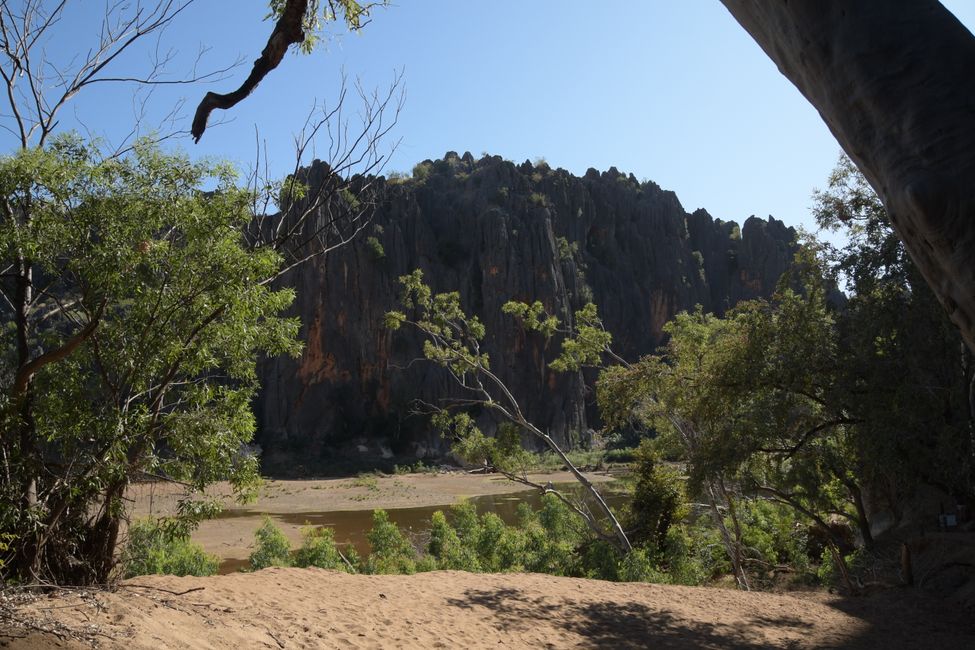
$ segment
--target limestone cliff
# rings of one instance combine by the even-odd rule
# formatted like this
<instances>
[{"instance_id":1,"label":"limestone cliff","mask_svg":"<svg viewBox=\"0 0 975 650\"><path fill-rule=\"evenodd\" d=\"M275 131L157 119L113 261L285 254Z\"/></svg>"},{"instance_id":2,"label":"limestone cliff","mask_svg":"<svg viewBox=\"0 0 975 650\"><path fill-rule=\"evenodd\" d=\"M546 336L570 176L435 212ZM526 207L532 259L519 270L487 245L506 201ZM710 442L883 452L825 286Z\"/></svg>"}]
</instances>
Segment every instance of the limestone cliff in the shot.
<instances>
[{"instance_id":1,"label":"limestone cliff","mask_svg":"<svg viewBox=\"0 0 975 650\"><path fill-rule=\"evenodd\" d=\"M466 309L479 315L488 329L486 345L494 367L520 399L532 420L562 441L577 442L597 421L586 376L553 373L546 364L554 355L539 336L523 334L500 308L507 300L541 300L548 310L564 318L587 301L595 301L619 352L630 359L652 351L661 343L663 325L677 312L698 305L720 313L740 300L769 294L791 258L795 232L775 219L748 218L743 226L715 219L702 210L687 214L673 193L612 169L602 174L591 168L582 178L528 162L518 165L488 155L479 160L449 152L444 159L418 164L412 178L378 183L378 209L368 230L351 245L296 270L284 280L298 291L293 313L301 317L305 350L300 359L269 359L262 366L258 440L272 469L297 461L308 468L336 451L363 447L421 456L442 450L444 443L428 431L425 418L411 414L415 399L433 403L457 392L439 367L413 360L420 356L418 338L407 332L390 333L382 328L383 313L397 307L398 276L420 267L435 291L459 290Z\"/></svg>"}]
</instances>

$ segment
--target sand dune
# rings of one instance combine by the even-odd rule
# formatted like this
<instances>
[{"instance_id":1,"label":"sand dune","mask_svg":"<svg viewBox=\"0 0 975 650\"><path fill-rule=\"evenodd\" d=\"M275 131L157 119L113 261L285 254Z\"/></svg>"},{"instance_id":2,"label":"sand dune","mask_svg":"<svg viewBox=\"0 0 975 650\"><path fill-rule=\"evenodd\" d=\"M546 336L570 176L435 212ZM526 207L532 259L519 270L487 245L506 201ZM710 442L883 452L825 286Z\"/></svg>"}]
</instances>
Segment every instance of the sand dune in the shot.
<instances>
[{"instance_id":1,"label":"sand dune","mask_svg":"<svg viewBox=\"0 0 975 650\"><path fill-rule=\"evenodd\" d=\"M956 617L935 602L914 600L914 592L896 591L868 598L846 599L822 594L790 595L642 584L622 584L528 574L501 575L437 572L408 576L363 576L313 569L276 568L253 573L204 578L144 577L128 581L113 593L57 595L18 608L16 617L58 633L7 629L4 639L13 649L92 647L136 649L255 648L771 648L936 648L940 650L975 647L971 618Z\"/></svg>"}]
</instances>

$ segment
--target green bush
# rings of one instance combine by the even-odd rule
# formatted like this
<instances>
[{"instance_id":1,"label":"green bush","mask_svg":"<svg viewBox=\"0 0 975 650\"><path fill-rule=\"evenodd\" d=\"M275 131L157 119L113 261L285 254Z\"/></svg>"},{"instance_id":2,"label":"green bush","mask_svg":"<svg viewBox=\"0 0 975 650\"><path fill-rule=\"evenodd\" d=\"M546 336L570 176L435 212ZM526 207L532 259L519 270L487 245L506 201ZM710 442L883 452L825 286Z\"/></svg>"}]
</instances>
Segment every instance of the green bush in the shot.
<instances>
[{"instance_id":1,"label":"green bush","mask_svg":"<svg viewBox=\"0 0 975 650\"><path fill-rule=\"evenodd\" d=\"M786 563L801 573L808 570L809 564L806 528L796 525L795 511L788 506L764 499L745 499L740 502L738 508L738 517L741 525L743 542L749 555L769 566Z\"/></svg>"},{"instance_id":2,"label":"green bush","mask_svg":"<svg viewBox=\"0 0 975 650\"><path fill-rule=\"evenodd\" d=\"M449 523L443 511L437 511L432 515L430 541L428 545L428 552L436 561L438 568L450 570L460 570L474 572L482 571L476 554L472 548L463 544L457 532Z\"/></svg>"},{"instance_id":3,"label":"green bush","mask_svg":"<svg viewBox=\"0 0 975 650\"><path fill-rule=\"evenodd\" d=\"M366 244L374 260L378 261L385 258L385 253L384 248L376 236L369 236L366 240Z\"/></svg>"},{"instance_id":4,"label":"green bush","mask_svg":"<svg viewBox=\"0 0 975 650\"><path fill-rule=\"evenodd\" d=\"M654 563L650 552L644 548L635 548L622 559L619 566L618 579L625 582L644 582L665 583L670 582L669 576L661 572Z\"/></svg>"},{"instance_id":5,"label":"green bush","mask_svg":"<svg viewBox=\"0 0 975 650\"><path fill-rule=\"evenodd\" d=\"M636 449L631 447L624 448L610 449L605 451L604 457L604 461L608 463L631 463L637 461Z\"/></svg>"},{"instance_id":6,"label":"green bush","mask_svg":"<svg viewBox=\"0 0 975 650\"><path fill-rule=\"evenodd\" d=\"M295 554L293 564L298 567L316 567L324 569L334 569L348 572L350 568L343 559L335 543L333 529L326 527L306 527L302 532L302 545Z\"/></svg>"},{"instance_id":7,"label":"green bush","mask_svg":"<svg viewBox=\"0 0 975 650\"><path fill-rule=\"evenodd\" d=\"M257 570L273 566L291 566L291 554L290 543L285 535L273 522L269 517L265 516L264 520L260 528L255 532L255 549L249 558L251 570Z\"/></svg>"},{"instance_id":8,"label":"green bush","mask_svg":"<svg viewBox=\"0 0 975 650\"><path fill-rule=\"evenodd\" d=\"M671 525L680 522L687 512L682 479L677 472L661 464L657 455L649 441L644 441L635 451L636 463L634 470L636 481L633 498L624 518L624 525L627 529L632 545L646 547L655 553L661 551Z\"/></svg>"},{"instance_id":9,"label":"green bush","mask_svg":"<svg viewBox=\"0 0 975 650\"><path fill-rule=\"evenodd\" d=\"M373 512L373 526L367 536L372 550L365 563L365 572L373 574L411 574L416 572L416 551L407 539L403 535L395 523L391 522L386 511L379 509Z\"/></svg>"},{"instance_id":10,"label":"green bush","mask_svg":"<svg viewBox=\"0 0 975 650\"><path fill-rule=\"evenodd\" d=\"M665 542L659 563L662 576L661 582L691 586L702 585L718 574L711 568L712 553L716 553L726 560L723 550L717 545L717 531L712 528L707 530L713 535L702 538L694 538L684 526L671 526L667 533Z\"/></svg>"},{"instance_id":11,"label":"green bush","mask_svg":"<svg viewBox=\"0 0 975 650\"><path fill-rule=\"evenodd\" d=\"M123 553L122 562L125 578L153 574L164 574L180 576L208 576L213 575L218 571L219 561L216 556L207 554L200 545L190 542L187 536L176 536L169 534L161 521L153 517L133 522L128 533L128 542Z\"/></svg>"},{"instance_id":12,"label":"green bush","mask_svg":"<svg viewBox=\"0 0 975 650\"><path fill-rule=\"evenodd\" d=\"M412 179L418 183L424 182L430 175L432 168L432 163L427 161L415 165L412 170Z\"/></svg>"}]
</instances>

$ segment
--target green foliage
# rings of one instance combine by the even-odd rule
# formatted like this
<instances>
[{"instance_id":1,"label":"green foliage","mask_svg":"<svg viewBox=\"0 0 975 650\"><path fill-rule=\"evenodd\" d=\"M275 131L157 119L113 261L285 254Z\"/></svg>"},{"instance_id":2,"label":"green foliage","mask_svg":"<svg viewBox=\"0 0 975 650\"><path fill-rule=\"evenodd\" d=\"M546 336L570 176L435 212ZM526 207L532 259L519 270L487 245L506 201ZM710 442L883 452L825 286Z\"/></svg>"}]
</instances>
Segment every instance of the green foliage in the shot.
<instances>
[{"instance_id":1,"label":"green foliage","mask_svg":"<svg viewBox=\"0 0 975 650\"><path fill-rule=\"evenodd\" d=\"M366 240L366 245L370 252L374 260L378 261L385 258L385 252L384 248L376 236L369 236Z\"/></svg>"},{"instance_id":2,"label":"green foliage","mask_svg":"<svg viewBox=\"0 0 975 650\"><path fill-rule=\"evenodd\" d=\"M706 274L704 266L704 260L703 256L700 251L694 250L691 255L694 262L696 270L697 268L697 273L700 280L705 281L706 279Z\"/></svg>"},{"instance_id":3,"label":"green foliage","mask_svg":"<svg viewBox=\"0 0 975 650\"><path fill-rule=\"evenodd\" d=\"M412 178L416 183L421 184L429 178L432 170L432 163L428 162L422 162L414 166L412 170Z\"/></svg>"},{"instance_id":4,"label":"green foliage","mask_svg":"<svg viewBox=\"0 0 975 650\"><path fill-rule=\"evenodd\" d=\"M865 545L872 544L862 493L869 488L876 507L888 507L897 516L903 499L919 482L934 482L957 494L971 493L972 448L966 432L972 421L967 409L966 357L959 355L960 341L895 235L881 204L851 163L844 159L831 177L828 190L815 194L817 218L823 227L844 230L850 241L841 251L809 240L800 248L791 271L783 277L772 299L742 303L721 319L698 311L679 315L665 327L670 340L660 352L631 365L606 369L597 382L597 397L605 422L618 430L637 422L660 433L652 446L688 463L691 489L724 513L709 531L700 519L691 529L691 540L713 537L713 547L725 546L726 559L701 554L701 565L707 573L730 571L729 557L746 565L753 578L764 580L771 567L786 564L806 575L810 550L804 532L813 521L827 530L829 518L840 515L854 522ZM851 297L841 308L830 302L836 277L846 282ZM831 559L821 571L833 572Z\"/></svg>"},{"instance_id":5,"label":"green foliage","mask_svg":"<svg viewBox=\"0 0 975 650\"><path fill-rule=\"evenodd\" d=\"M794 510L786 505L769 500L760 498L742 500L737 506L743 533L742 537L750 556L762 564L766 569L779 565L788 565L801 574L809 569L809 562L806 527L797 522Z\"/></svg>"},{"instance_id":6,"label":"green foliage","mask_svg":"<svg viewBox=\"0 0 975 650\"><path fill-rule=\"evenodd\" d=\"M544 194L538 192L534 192L529 196L529 200L531 204L541 207L546 207L548 204L548 197Z\"/></svg>"},{"instance_id":7,"label":"green foliage","mask_svg":"<svg viewBox=\"0 0 975 650\"><path fill-rule=\"evenodd\" d=\"M9 533L2 533L0 536L0 572L4 568L7 562L6 555L10 550L10 542L14 540L15 536Z\"/></svg>"},{"instance_id":8,"label":"green foliage","mask_svg":"<svg viewBox=\"0 0 975 650\"><path fill-rule=\"evenodd\" d=\"M631 463L637 460L637 449L630 447L623 447L621 448L606 449L604 453L604 459L606 463Z\"/></svg>"},{"instance_id":9,"label":"green foliage","mask_svg":"<svg viewBox=\"0 0 975 650\"><path fill-rule=\"evenodd\" d=\"M293 175L289 175L281 182L276 184L272 189L279 207L282 211L286 211L290 206L306 197L309 189L308 185L296 179Z\"/></svg>"},{"instance_id":10,"label":"green foliage","mask_svg":"<svg viewBox=\"0 0 975 650\"><path fill-rule=\"evenodd\" d=\"M502 307L502 311L517 318L525 329L529 331L538 331L548 338L554 335L561 323L557 317L547 314L543 305L540 301L536 301L530 305L517 301L508 301Z\"/></svg>"},{"instance_id":11,"label":"green foliage","mask_svg":"<svg viewBox=\"0 0 975 650\"><path fill-rule=\"evenodd\" d=\"M273 566L292 566L290 542L281 530L273 522L269 517L265 516L262 524L255 533L255 548L249 558L250 567L253 571Z\"/></svg>"},{"instance_id":12,"label":"green foliage","mask_svg":"<svg viewBox=\"0 0 975 650\"><path fill-rule=\"evenodd\" d=\"M625 556L619 567L619 580L623 582L644 582L667 583L667 575L662 573L654 562L652 552L645 548L636 548Z\"/></svg>"},{"instance_id":13,"label":"green foliage","mask_svg":"<svg viewBox=\"0 0 975 650\"><path fill-rule=\"evenodd\" d=\"M124 511L122 497L130 477L144 471L179 480L199 490L213 481L227 478L242 499L253 493L258 482L257 459L245 449L255 430L250 402L257 387L256 355L298 354L297 321L278 316L293 300L293 291L272 289L268 281L280 270L281 258L271 247L248 247L242 233L252 222L250 194L236 186L235 171L226 165L193 162L140 141L129 156L104 159L94 147L71 135L53 140L47 149L30 149L0 158L0 186L13 210L0 219L0 255L7 265L19 259L45 287L23 304L23 319L5 311L12 326L3 331L3 353L0 357L0 416L7 435L0 441L8 469L0 480L0 533L15 535L18 560L9 570L31 576L45 566L51 580L79 583L107 580L113 564L115 530ZM74 556L78 548L103 549L100 558ZM18 335L26 337L26 348L17 344ZM31 508L21 507L36 494ZM95 518L96 504L106 505Z\"/></svg>"},{"instance_id":14,"label":"green foliage","mask_svg":"<svg viewBox=\"0 0 975 650\"><path fill-rule=\"evenodd\" d=\"M393 466L393 473L397 475L416 474L437 474L441 472L438 466L434 464L429 464L421 460L417 460L413 465L399 465L397 464Z\"/></svg>"},{"instance_id":15,"label":"green foliage","mask_svg":"<svg viewBox=\"0 0 975 650\"><path fill-rule=\"evenodd\" d=\"M321 34L325 25L341 20L351 32L359 32L371 19L371 13L374 8L387 6L389 0L380 0L365 2L354 0L309 0L302 21L303 38L298 47L303 54L310 54L321 41ZM270 11L265 18L277 20L283 12L288 0L268 0Z\"/></svg>"},{"instance_id":16,"label":"green foliage","mask_svg":"<svg viewBox=\"0 0 975 650\"><path fill-rule=\"evenodd\" d=\"M634 471L636 482L634 493L624 520L631 542L636 546L642 546L655 553L661 552L666 542L668 533L672 525L679 523L687 514L682 482L677 472L660 464L659 458L649 441L644 441L636 451L636 464Z\"/></svg>"},{"instance_id":17,"label":"green foliage","mask_svg":"<svg viewBox=\"0 0 975 650\"><path fill-rule=\"evenodd\" d=\"M174 536L164 523L158 519L148 518L133 523L128 530L128 540L123 554L121 563L124 568L124 577L128 578L141 575L162 574L181 576L209 576L216 574L220 560L215 556L206 554L200 545L190 542L188 536Z\"/></svg>"},{"instance_id":18,"label":"green foliage","mask_svg":"<svg viewBox=\"0 0 975 650\"><path fill-rule=\"evenodd\" d=\"M494 437L485 436L466 412L452 414L444 410L433 415L431 422L444 438L453 441L452 450L467 463L474 465L487 465L502 471L512 473L523 473L533 466L534 456L523 448L519 428L511 422L500 423Z\"/></svg>"},{"instance_id":19,"label":"green foliage","mask_svg":"<svg viewBox=\"0 0 975 650\"><path fill-rule=\"evenodd\" d=\"M575 323L572 335L563 341L561 353L550 365L555 371L574 371L586 366L597 366L601 364L603 354L608 352L613 336L605 330L598 316L596 305L592 303L588 303L580 310L575 313Z\"/></svg>"},{"instance_id":20,"label":"green foliage","mask_svg":"<svg viewBox=\"0 0 975 650\"><path fill-rule=\"evenodd\" d=\"M472 548L463 545L457 532L448 522L446 517L442 511L436 511L433 515L431 521L431 534L428 546L428 552L436 561L438 568L448 570L460 570L474 572L480 571L481 567L477 557Z\"/></svg>"},{"instance_id":21,"label":"green foliage","mask_svg":"<svg viewBox=\"0 0 975 650\"><path fill-rule=\"evenodd\" d=\"M372 550L365 562L364 569L366 573L375 574L411 574L416 572L416 551L407 539L403 535L395 523L391 522L386 511L380 509L373 512L373 525L367 537Z\"/></svg>"},{"instance_id":22,"label":"green foliage","mask_svg":"<svg viewBox=\"0 0 975 650\"><path fill-rule=\"evenodd\" d=\"M343 559L335 543L334 532L331 528L323 527L307 527L302 530L302 545L294 555L293 565L297 567L315 567L349 572L350 568Z\"/></svg>"},{"instance_id":23,"label":"green foliage","mask_svg":"<svg viewBox=\"0 0 975 650\"><path fill-rule=\"evenodd\" d=\"M434 294L424 282L420 270L399 278L404 289L400 301L405 308L416 313L415 321L402 312L391 312L386 315L387 325L397 328L404 323L410 323L425 335L423 353L425 358L447 369L454 380L473 395L467 404L475 403L492 411L503 419L494 438L485 437L468 414L441 409L434 416L433 425L454 442L454 450L470 462L487 464L514 480L526 483L530 457L522 448L521 434L533 436L545 445L565 463L572 464L555 440L526 418L517 399L499 377L491 371L489 356L482 351L481 342L485 335L484 325L474 316L469 316L460 308L460 298L457 292ZM596 363L607 349L612 337L602 328L594 305L589 304L576 314L576 323L562 343L562 355L551 364L552 369L578 370L583 364ZM628 550L630 545L614 514L607 506L591 483L581 481L596 517L583 505L576 508L576 513L592 528L598 530L605 524L617 541L619 551ZM503 306L504 311L519 318L526 329L538 331L547 336L555 334L559 320L546 314L540 302L529 304L511 301Z\"/></svg>"}]
</instances>

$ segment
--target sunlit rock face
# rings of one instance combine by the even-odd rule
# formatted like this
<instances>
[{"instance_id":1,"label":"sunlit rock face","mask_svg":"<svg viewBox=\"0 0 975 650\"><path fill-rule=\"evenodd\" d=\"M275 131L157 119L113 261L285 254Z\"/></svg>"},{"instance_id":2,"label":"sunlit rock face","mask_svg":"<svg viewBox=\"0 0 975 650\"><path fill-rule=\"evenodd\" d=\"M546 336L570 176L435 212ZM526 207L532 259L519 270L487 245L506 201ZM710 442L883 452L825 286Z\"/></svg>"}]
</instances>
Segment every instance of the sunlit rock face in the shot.
<instances>
[{"instance_id":1,"label":"sunlit rock face","mask_svg":"<svg viewBox=\"0 0 975 650\"><path fill-rule=\"evenodd\" d=\"M476 313L485 324L492 366L518 398L529 418L563 443L578 443L599 425L589 373L555 373L546 366L558 350L558 341L523 332L500 308L507 300L542 301L549 311L565 319L588 301L595 302L621 356L632 359L653 351L663 341L663 325L679 311L700 306L720 314L740 300L769 295L791 259L795 232L778 220L750 217L742 226L712 218L704 209L687 214L674 193L618 172L589 170L582 178L528 162L518 165L490 155L477 160L450 152L442 160L421 162L412 179L378 182L378 208L370 225L352 244L295 270L283 280L298 293L291 313L301 318L304 352L299 359L268 359L261 367L262 390L257 401L260 443L270 472L287 467L310 470L336 454L361 451L423 456L443 453L445 445L417 412L417 401L432 404L463 395L440 368L419 360L422 342L409 331L388 332L382 327L384 313L398 307L398 277L420 267L434 291L459 291L466 311ZM485 412L480 418L487 431L494 428Z\"/></svg>"}]
</instances>

